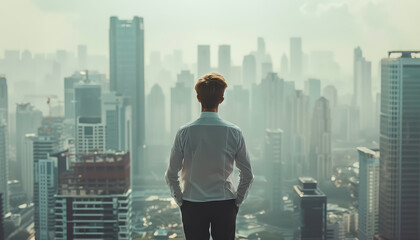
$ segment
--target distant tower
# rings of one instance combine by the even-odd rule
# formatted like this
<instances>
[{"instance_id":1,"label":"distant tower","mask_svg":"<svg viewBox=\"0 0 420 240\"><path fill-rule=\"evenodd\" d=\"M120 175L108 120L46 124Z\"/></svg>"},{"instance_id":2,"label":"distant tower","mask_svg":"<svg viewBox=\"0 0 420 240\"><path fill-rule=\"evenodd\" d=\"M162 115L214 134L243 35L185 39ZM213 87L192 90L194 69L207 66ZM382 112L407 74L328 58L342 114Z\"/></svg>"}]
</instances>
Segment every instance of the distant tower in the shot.
<instances>
[{"instance_id":1,"label":"distant tower","mask_svg":"<svg viewBox=\"0 0 420 240\"><path fill-rule=\"evenodd\" d=\"M380 177L379 200L379 235L385 239L399 239L403 240L420 239L420 148L419 130L420 126L420 81L420 59L412 55L419 52L400 51L395 53L390 52L388 58L382 59L381 66L381 107L380 140ZM391 55L400 53L401 57L396 58Z\"/></svg>"},{"instance_id":2,"label":"distant tower","mask_svg":"<svg viewBox=\"0 0 420 240\"><path fill-rule=\"evenodd\" d=\"M264 107L265 113L262 117L266 119L265 128L274 129L281 128L283 108L283 98L284 80L278 77L277 73L270 72L262 81L261 83L263 90Z\"/></svg>"},{"instance_id":3,"label":"distant tower","mask_svg":"<svg viewBox=\"0 0 420 240\"><path fill-rule=\"evenodd\" d=\"M292 37L294 38L290 38L290 71L293 82L294 81L299 84L302 80L303 64L303 62L302 41L300 37Z\"/></svg>"},{"instance_id":4,"label":"distant tower","mask_svg":"<svg viewBox=\"0 0 420 240\"><path fill-rule=\"evenodd\" d=\"M250 120L249 122L250 114L250 93L249 89L245 89L242 85L235 85L232 89L227 89L225 95L226 99L223 103L224 106L220 109L220 113L224 118L240 127L245 133L249 128Z\"/></svg>"},{"instance_id":5,"label":"distant tower","mask_svg":"<svg viewBox=\"0 0 420 240\"><path fill-rule=\"evenodd\" d=\"M254 55L249 54L249 55L244 56L242 64L242 73L243 83L245 87L249 89L251 88L253 84L256 84L256 60Z\"/></svg>"},{"instance_id":6,"label":"distant tower","mask_svg":"<svg viewBox=\"0 0 420 240\"><path fill-rule=\"evenodd\" d=\"M171 88L171 139L174 139L177 131L180 127L191 121L191 87L187 87L181 82L177 82L175 87Z\"/></svg>"},{"instance_id":7,"label":"distant tower","mask_svg":"<svg viewBox=\"0 0 420 240\"><path fill-rule=\"evenodd\" d=\"M8 212L9 207L9 203L8 192L9 194L8 185L8 150L7 152L8 147L7 130L7 126L5 123L4 119L0 119L0 196L2 193L3 197L2 202L1 201L0 208L0 218L2 219L3 215ZM0 222L0 229L2 226L2 222ZM1 234L0 237L2 237ZM0 231L2 230L1 228Z\"/></svg>"},{"instance_id":8,"label":"distant tower","mask_svg":"<svg viewBox=\"0 0 420 240\"><path fill-rule=\"evenodd\" d=\"M262 79L266 78L269 73L273 72L273 67L271 61L269 61L261 63L261 75Z\"/></svg>"},{"instance_id":9,"label":"distant tower","mask_svg":"<svg viewBox=\"0 0 420 240\"><path fill-rule=\"evenodd\" d=\"M7 126L8 120L8 92L7 81L5 77L0 75L0 123L2 118L3 119L4 119Z\"/></svg>"},{"instance_id":10,"label":"distant tower","mask_svg":"<svg viewBox=\"0 0 420 240\"><path fill-rule=\"evenodd\" d=\"M359 153L359 196L358 203L359 208L358 215L358 240L372 240L378 233L379 215L378 217L379 209L379 167L380 169L379 151L366 148L367 147L359 147L357 149Z\"/></svg>"},{"instance_id":11,"label":"distant tower","mask_svg":"<svg viewBox=\"0 0 420 240\"><path fill-rule=\"evenodd\" d=\"M75 109L74 94L74 89L76 85L84 79L84 76L79 72L75 72L72 76L64 78L64 98L65 118L67 119L71 119L73 120L75 116L75 112L74 107Z\"/></svg>"},{"instance_id":12,"label":"distant tower","mask_svg":"<svg viewBox=\"0 0 420 240\"><path fill-rule=\"evenodd\" d=\"M38 110L32 105L29 103L21 103L16 105L16 160L19 165L24 167L23 164L24 155L23 157L24 147L25 135L29 133L37 133L39 128L42 124L42 112ZM22 180L21 172L19 171L17 176L19 180Z\"/></svg>"},{"instance_id":13,"label":"distant tower","mask_svg":"<svg viewBox=\"0 0 420 240\"><path fill-rule=\"evenodd\" d=\"M337 104L338 103L337 98L337 91L336 87L332 85L327 85L329 86L324 87L322 95L324 97L329 101L330 105L331 108L335 107Z\"/></svg>"},{"instance_id":14,"label":"distant tower","mask_svg":"<svg viewBox=\"0 0 420 240\"><path fill-rule=\"evenodd\" d=\"M177 81L180 82L184 83L184 86L192 88L194 87L194 75L188 70L182 70L177 76Z\"/></svg>"},{"instance_id":15,"label":"distant tower","mask_svg":"<svg viewBox=\"0 0 420 240\"><path fill-rule=\"evenodd\" d=\"M266 172L269 182L268 187L269 185L270 207L271 211L278 213L283 210L282 189L283 183L284 185L283 178L284 165L281 158L282 152L281 148L282 144L281 140L283 131L279 129L266 129L265 154L267 170Z\"/></svg>"},{"instance_id":16,"label":"distant tower","mask_svg":"<svg viewBox=\"0 0 420 240\"><path fill-rule=\"evenodd\" d=\"M34 191L34 151L33 146L34 148L34 142L37 138L37 134L35 133L28 133L30 134L25 134L23 153L22 165L21 169L22 175L22 179L21 181L24 193L25 193L27 198L29 201L33 201Z\"/></svg>"},{"instance_id":17,"label":"distant tower","mask_svg":"<svg viewBox=\"0 0 420 240\"><path fill-rule=\"evenodd\" d=\"M309 97L310 111L312 111L315 102L321 95L321 81L318 79L309 78L306 82L305 80L304 89L304 93Z\"/></svg>"},{"instance_id":18,"label":"distant tower","mask_svg":"<svg viewBox=\"0 0 420 240\"><path fill-rule=\"evenodd\" d=\"M78 56L79 69L81 70L86 69L88 68L87 61L87 46L85 45L78 45L78 53L77 58Z\"/></svg>"},{"instance_id":19,"label":"distant tower","mask_svg":"<svg viewBox=\"0 0 420 240\"><path fill-rule=\"evenodd\" d=\"M313 111L311 127L310 130L311 134L310 138L309 159L309 171L314 178L321 180L330 180L332 173L332 167L331 144L331 117L329 103L327 99L321 96L315 103Z\"/></svg>"},{"instance_id":20,"label":"distant tower","mask_svg":"<svg viewBox=\"0 0 420 240\"><path fill-rule=\"evenodd\" d=\"M299 185L294 185L294 206L296 219L298 228L296 231L297 239L308 240L326 240L327 226L327 197L317 186L317 182L315 179L307 177L298 177Z\"/></svg>"},{"instance_id":21,"label":"distant tower","mask_svg":"<svg viewBox=\"0 0 420 240\"><path fill-rule=\"evenodd\" d=\"M229 81L231 76L231 49L230 45L221 45L219 46L218 59L218 69L219 73L223 75L227 81Z\"/></svg>"},{"instance_id":22,"label":"distant tower","mask_svg":"<svg viewBox=\"0 0 420 240\"><path fill-rule=\"evenodd\" d=\"M288 59L286 54L283 54L281 60L280 73L282 77L284 77L288 76L289 70L289 64Z\"/></svg>"},{"instance_id":23,"label":"distant tower","mask_svg":"<svg viewBox=\"0 0 420 240\"><path fill-rule=\"evenodd\" d=\"M143 18L135 17L131 20L121 20L114 16L110 18L110 29L109 33L110 47L110 90L122 95L130 98L130 102L132 114L131 135L131 146L130 150L132 165L133 176L139 178L134 187L141 185L141 177L145 170L144 148L145 136L145 99L144 60L144 27Z\"/></svg>"},{"instance_id":24,"label":"distant tower","mask_svg":"<svg viewBox=\"0 0 420 240\"><path fill-rule=\"evenodd\" d=\"M371 76L371 61L366 61L362 54L362 50L358 46L354 51L354 91L353 102L355 107L359 108L360 114L360 124L361 130L366 130L372 127L373 122L372 119L372 111L373 105L372 101Z\"/></svg>"},{"instance_id":25,"label":"distant tower","mask_svg":"<svg viewBox=\"0 0 420 240\"><path fill-rule=\"evenodd\" d=\"M197 77L199 78L206 74L211 72L210 46L208 45L198 45L197 48L197 72L198 76Z\"/></svg>"},{"instance_id":26,"label":"distant tower","mask_svg":"<svg viewBox=\"0 0 420 240\"><path fill-rule=\"evenodd\" d=\"M147 98L147 106L146 110L147 114L146 116L147 132L147 141L148 145L164 145L168 143L166 127L165 96L162 89L159 84L155 84L152 88Z\"/></svg>"}]
</instances>

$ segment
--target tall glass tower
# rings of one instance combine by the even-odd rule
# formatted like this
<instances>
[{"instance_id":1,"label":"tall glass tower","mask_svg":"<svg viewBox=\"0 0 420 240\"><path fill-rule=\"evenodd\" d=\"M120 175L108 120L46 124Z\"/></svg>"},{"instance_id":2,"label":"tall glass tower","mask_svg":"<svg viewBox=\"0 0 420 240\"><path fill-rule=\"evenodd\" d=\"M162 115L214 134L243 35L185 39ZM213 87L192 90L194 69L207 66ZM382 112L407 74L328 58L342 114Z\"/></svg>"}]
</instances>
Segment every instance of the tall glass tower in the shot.
<instances>
[{"instance_id":1,"label":"tall glass tower","mask_svg":"<svg viewBox=\"0 0 420 240\"><path fill-rule=\"evenodd\" d=\"M381 104L380 127L380 177L379 200L379 234L381 238L405 240L412 239L420 239L420 131L420 58L415 58L420 51L394 51L389 53L389 57L382 60L381 65ZM399 54L398 58L393 56Z\"/></svg>"},{"instance_id":2,"label":"tall glass tower","mask_svg":"<svg viewBox=\"0 0 420 240\"><path fill-rule=\"evenodd\" d=\"M143 18L135 17L130 20L121 20L114 16L110 18L110 29L109 33L110 49L110 90L125 97L129 97L132 108L132 116L131 143L130 151L132 162L132 176L140 176L144 169L143 149L145 138L145 109L144 76L144 29ZM135 182L141 182L136 180Z\"/></svg>"}]
</instances>

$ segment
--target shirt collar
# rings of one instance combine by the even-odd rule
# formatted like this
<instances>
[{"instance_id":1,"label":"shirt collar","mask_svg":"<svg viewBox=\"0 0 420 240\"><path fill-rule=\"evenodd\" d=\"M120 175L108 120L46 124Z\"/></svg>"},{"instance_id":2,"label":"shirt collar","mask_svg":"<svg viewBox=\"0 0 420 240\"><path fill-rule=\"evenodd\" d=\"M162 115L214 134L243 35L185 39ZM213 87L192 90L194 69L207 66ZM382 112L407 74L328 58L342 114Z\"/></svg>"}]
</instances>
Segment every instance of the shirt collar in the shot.
<instances>
[{"instance_id":1,"label":"shirt collar","mask_svg":"<svg viewBox=\"0 0 420 240\"><path fill-rule=\"evenodd\" d=\"M201 112L200 118L219 118L218 113L216 112Z\"/></svg>"}]
</instances>

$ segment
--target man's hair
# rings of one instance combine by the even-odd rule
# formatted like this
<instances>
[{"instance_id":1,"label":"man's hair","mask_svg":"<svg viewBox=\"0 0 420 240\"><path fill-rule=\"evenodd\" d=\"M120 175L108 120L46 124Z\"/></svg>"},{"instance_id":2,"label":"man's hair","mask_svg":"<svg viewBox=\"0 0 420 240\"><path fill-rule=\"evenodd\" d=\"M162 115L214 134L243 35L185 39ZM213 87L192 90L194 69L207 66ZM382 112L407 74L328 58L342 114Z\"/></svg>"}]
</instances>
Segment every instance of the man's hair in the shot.
<instances>
[{"instance_id":1,"label":"man's hair","mask_svg":"<svg viewBox=\"0 0 420 240\"><path fill-rule=\"evenodd\" d=\"M227 87L227 84L224 77L218 73L212 72L201 77L198 81L195 86L196 91L203 108L216 108L219 104L220 100L223 98L224 92Z\"/></svg>"}]
</instances>

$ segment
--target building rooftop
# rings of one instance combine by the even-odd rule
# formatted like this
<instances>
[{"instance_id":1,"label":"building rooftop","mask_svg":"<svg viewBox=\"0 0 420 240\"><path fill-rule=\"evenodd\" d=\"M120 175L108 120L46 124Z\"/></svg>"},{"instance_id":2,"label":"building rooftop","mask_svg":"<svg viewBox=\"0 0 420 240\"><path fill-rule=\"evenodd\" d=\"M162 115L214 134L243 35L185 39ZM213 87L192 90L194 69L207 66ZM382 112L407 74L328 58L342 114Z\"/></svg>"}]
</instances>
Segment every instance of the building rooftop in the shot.
<instances>
[{"instance_id":1,"label":"building rooftop","mask_svg":"<svg viewBox=\"0 0 420 240\"><path fill-rule=\"evenodd\" d=\"M420 54L420 50L395 50L393 51L388 51L388 57L391 57L392 54L402 54L398 57L401 58L417 58L416 55L416 54Z\"/></svg>"}]
</instances>

